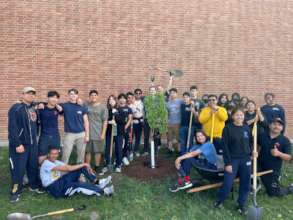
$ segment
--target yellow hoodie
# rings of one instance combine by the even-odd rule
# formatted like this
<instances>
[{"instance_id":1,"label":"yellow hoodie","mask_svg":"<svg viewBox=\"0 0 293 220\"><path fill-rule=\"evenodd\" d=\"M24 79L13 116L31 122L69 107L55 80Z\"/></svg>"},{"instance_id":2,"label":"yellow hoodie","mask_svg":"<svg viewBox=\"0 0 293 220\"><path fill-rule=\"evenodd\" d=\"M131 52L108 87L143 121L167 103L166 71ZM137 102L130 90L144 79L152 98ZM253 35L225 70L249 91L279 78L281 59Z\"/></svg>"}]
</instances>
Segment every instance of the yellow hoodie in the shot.
<instances>
[{"instance_id":1,"label":"yellow hoodie","mask_svg":"<svg viewBox=\"0 0 293 220\"><path fill-rule=\"evenodd\" d=\"M213 137L217 138L221 138L222 136L222 132L225 125L225 122L228 118L228 114L225 108L221 107L219 107L217 111L213 114L215 114L214 127ZM202 125L205 133L209 138L211 136L212 128L212 111L210 107L206 107L202 109L199 115L199 121Z\"/></svg>"}]
</instances>

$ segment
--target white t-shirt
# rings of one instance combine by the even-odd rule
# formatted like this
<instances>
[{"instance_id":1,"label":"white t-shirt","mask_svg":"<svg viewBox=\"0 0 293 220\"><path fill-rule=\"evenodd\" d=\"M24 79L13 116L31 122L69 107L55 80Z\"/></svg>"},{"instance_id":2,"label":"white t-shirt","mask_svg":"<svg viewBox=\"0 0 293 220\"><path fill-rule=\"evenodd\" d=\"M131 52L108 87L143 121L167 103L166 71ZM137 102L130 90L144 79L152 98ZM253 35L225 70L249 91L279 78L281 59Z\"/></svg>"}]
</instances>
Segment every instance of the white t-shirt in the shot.
<instances>
[{"instance_id":1,"label":"white t-shirt","mask_svg":"<svg viewBox=\"0 0 293 220\"><path fill-rule=\"evenodd\" d=\"M42 183L43 186L46 187L53 183L53 182L57 180L62 176L62 172L60 171L53 171L52 169L58 166L62 166L66 164L62 162L57 160L54 162L47 160L45 160L41 166L40 171L40 176Z\"/></svg>"},{"instance_id":2,"label":"white t-shirt","mask_svg":"<svg viewBox=\"0 0 293 220\"><path fill-rule=\"evenodd\" d=\"M133 104L132 104L128 106L132 109L133 113L133 117L136 118L142 118L143 116L144 106L142 101L140 100L135 100Z\"/></svg>"}]
</instances>

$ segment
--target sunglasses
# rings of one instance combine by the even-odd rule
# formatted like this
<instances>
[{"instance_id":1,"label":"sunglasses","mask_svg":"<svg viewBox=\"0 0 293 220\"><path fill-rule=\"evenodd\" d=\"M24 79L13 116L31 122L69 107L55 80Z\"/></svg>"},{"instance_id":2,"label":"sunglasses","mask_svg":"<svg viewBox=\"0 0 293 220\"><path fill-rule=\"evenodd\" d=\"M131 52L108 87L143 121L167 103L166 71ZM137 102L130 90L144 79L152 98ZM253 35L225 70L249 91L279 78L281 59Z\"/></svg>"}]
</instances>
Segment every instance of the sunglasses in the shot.
<instances>
[{"instance_id":1,"label":"sunglasses","mask_svg":"<svg viewBox=\"0 0 293 220\"><path fill-rule=\"evenodd\" d=\"M208 101L216 101L216 99L208 99Z\"/></svg>"}]
</instances>

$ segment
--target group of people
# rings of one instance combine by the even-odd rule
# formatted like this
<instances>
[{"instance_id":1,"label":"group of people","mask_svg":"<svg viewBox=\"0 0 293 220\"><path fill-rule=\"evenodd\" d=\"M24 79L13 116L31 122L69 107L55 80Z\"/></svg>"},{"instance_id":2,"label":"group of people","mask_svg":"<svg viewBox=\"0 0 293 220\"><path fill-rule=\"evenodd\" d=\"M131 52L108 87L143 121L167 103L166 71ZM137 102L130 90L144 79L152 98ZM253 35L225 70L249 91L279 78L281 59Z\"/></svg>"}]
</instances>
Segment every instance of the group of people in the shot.
<instances>
[{"instance_id":1,"label":"group of people","mask_svg":"<svg viewBox=\"0 0 293 220\"><path fill-rule=\"evenodd\" d=\"M44 188L56 198L70 196L77 192L89 195L111 195L114 191L111 181L111 176L98 180L96 173L102 175L107 173L112 164L112 149L115 153L114 171L118 173L122 172L122 166L127 166L135 158L149 155L149 142L152 131L145 116L144 97L141 89L119 94L118 97L112 95L108 97L106 105L102 103L97 90L90 90L88 100L82 100L77 89L69 89L68 94L68 102L59 103L60 94L56 91L49 91L47 102L36 102L36 90L30 86L23 89L21 100L11 107L8 114L9 152L9 158L12 178L11 197L11 202L18 202L23 186L23 178L26 172L30 191L42 193ZM280 186L279 179L281 172L282 162L291 160L291 148L289 140L284 135L286 123L284 110L281 105L276 104L274 94L268 92L265 96L266 104L261 108L257 108L255 102L234 92L230 100L227 94L216 95L211 94L198 97L198 88L193 86L179 98L177 89L172 87L172 77L167 88L152 85L149 89L149 95L160 93L165 95L166 99L165 107L168 114L167 148L171 154L177 150L180 155L175 162L179 177L175 186L170 189L173 193L192 186L189 175L192 166L200 166L209 169L224 169L224 183L218 194L218 199L215 206L220 207L231 190L234 178L239 174L240 180L240 186L238 203L240 212L244 211L244 206L249 192L251 168L251 156L259 156L260 170L274 169L273 173L262 178L264 184L269 195L276 196L287 194L292 191L292 187L284 188ZM259 139L260 150L258 155L252 155L251 140L252 127L255 120L259 125ZM64 136L62 149L58 123L58 119L62 114L64 118ZM161 144L161 135L156 131L153 137L157 150ZM74 145L77 153L76 165L67 165L73 159L71 155ZM95 172L89 167L94 156ZM144 138L143 149L140 149L142 134ZM60 152L62 152L62 161L57 160Z\"/></svg>"},{"instance_id":2,"label":"group of people","mask_svg":"<svg viewBox=\"0 0 293 220\"><path fill-rule=\"evenodd\" d=\"M264 97L266 104L260 108L257 107L255 102L245 97L240 98L239 93L234 93L230 100L227 94L221 94L219 98L215 95L211 94L207 96L207 101L199 100L195 94L197 94L196 87L190 87L190 93L183 93L183 100L179 99L175 88L170 90L170 99L167 103L167 107L169 114L169 130L173 134L168 136L168 149L173 152L173 139L176 138L179 145L180 156L176 159L175 164L178 175L178 179L174 186L170 188L170 192L176 192L180 190L189 188L193 185L190 179L190 171L192 167L209 171L218 171L223 170L224 176L223 184L218 193L217 200L214 204L215 208L220 208L230 192L235 178L239 177L240 181L239 196L237 202L237 210L242 214L246 213L245 205L251 188L252 158L257 156L259 171L263 171L274 170L271 174L263 175L261 179L269 196L282 196L293 193L293 183L287 187L282 187L280 183L281 172L283 161L289 161L292 159L291 152L291 144L288 138L284 136L285 126L286 126L285 113L283 107L275 103L275 96L271 93L266 93ZM257 122L257 128L258 152L253 154L253 126ZM195 143L193 146L193 140L195 134ZM190 127L192 132L187 132ZM188 133L193 136L188 138ZM187 122L192 119L192 123ZM185 140L190 140L188 144Z\"/></svg>"}]
</instances>

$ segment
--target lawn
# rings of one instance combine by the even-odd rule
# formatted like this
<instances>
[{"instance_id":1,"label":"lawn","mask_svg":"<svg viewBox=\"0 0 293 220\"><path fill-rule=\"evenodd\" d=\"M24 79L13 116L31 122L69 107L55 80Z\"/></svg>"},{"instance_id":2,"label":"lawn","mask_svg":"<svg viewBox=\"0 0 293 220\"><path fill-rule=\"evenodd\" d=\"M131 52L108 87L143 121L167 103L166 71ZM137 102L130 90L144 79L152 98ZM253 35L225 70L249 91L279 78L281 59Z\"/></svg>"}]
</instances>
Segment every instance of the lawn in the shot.
<instances>
[{"instance_id":1,"label":"lawn","mask_svg":"<svg viewBox=\"0 0 293 220\"><path fill-rule=\"evenodd\" d=\"M63 199L57 200L45 194L41 195L35 195L30 193L25 189L20 201L16 204L11 204L8 202L9 194L10 177L8 163L8 153L7 149L0 149L0 169L1 173L0 186L0 220L5 219L8 213L15 212L25 212L34 215L56 210L78 206L82 204L88 205L85 211L71 213L46 219L59 219L74 220L91 219L91 215L98 215L100 219L148 219L152 220L161 219L170 219L174 220L189 219L225 220L234 219L244 219L235 211L233 198L231 196L225 203L225 208L220 210L214 210L212 205L215 200L216 190L212 190L195 194L187 194L184 192L173 194L168 191L168 187L175 180L171 177L160 181L144 182L139 181L121 174L113 174L113 180L116 192L115 196L110 198L98 197L87 197L82 195L78 195L68 199ZM262 189L258 197L259 204L265 208L264 213L264 219L271 219L286 220L293 219L293 194L284 198L269 198ZM287 165L283 177L283 183L287 184L293 181L293 164ZM235 192L234 201L237 197Z\"/></svg>"}]
</instances>

